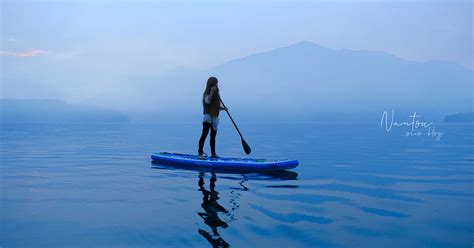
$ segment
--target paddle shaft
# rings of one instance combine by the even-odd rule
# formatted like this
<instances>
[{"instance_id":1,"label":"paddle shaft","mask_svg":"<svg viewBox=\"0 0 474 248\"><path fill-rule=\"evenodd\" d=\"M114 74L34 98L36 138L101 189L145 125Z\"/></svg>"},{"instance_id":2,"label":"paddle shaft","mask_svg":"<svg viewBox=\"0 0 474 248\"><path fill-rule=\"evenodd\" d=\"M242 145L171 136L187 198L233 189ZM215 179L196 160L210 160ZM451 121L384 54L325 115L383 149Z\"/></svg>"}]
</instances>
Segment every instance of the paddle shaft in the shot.
<instances>
[{"instance_id":1,"label":"paddle shaft","mask_svg":"<svg viewBox=\"0 0 474 248\"><path fill-rule=\"evenodd\" d=\"M239 129L233 119L226 107L221 98L220 101L222 105L227 113L234 126L239 134L241 138L242 140L243 138L243 137Z\"/></svg>"}]
</instances>

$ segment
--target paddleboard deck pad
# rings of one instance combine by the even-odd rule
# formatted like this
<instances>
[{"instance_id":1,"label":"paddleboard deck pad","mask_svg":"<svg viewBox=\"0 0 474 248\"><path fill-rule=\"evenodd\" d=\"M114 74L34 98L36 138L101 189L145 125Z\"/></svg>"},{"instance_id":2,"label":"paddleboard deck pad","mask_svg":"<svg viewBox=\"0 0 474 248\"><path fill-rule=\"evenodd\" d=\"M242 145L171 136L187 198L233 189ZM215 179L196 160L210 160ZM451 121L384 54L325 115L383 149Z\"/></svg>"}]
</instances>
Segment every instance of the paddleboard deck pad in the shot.
<instances>
[{"instance_id":1,"label":"paddleboard deck pad","mask_svg":"<svg viewBox=\"0 0 474 248\"><path fill-rule=\"evenodd\" d=\"M161 152L152 155L151 158L153 163L171 165L188 168L198 168L222 170L243 171L274 171L290 169L297 167L299 163L298 160L272 160L248 158L235 158L223 157L217 158L205 157L201 159L196 155L162 152Z\"/></svg>"}]
</instances>

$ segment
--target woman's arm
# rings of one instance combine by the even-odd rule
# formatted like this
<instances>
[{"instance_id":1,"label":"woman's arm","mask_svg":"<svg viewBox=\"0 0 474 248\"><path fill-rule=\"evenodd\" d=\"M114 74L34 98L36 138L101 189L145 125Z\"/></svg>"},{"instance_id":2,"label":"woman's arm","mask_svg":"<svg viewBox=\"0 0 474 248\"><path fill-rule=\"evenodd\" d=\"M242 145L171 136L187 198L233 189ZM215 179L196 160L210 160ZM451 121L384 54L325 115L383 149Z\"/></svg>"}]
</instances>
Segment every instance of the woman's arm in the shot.
<instances>
[{"instance_id":1,"label":"woman's arm","mask_svg":"<svg viewBox=\"0 0 474 248\"><path fill-rule=\"evenodd\" d=\"M212 97L212 93L208 95L205 95L204 100L206 104L210 104Z\"/></svg>"},{"instance_id":2,"label":"woman's arm","mask_svg":"<svg viewBox=\"0 0 474 248\"><path fill-rule=\"evenodd\" d=\"M205 96L204 100L206 104L210 104L211 101L214 95L216 89L214 87L212 88L211 89L210 94L206 95Z\"/></svg>"}]
</instances>

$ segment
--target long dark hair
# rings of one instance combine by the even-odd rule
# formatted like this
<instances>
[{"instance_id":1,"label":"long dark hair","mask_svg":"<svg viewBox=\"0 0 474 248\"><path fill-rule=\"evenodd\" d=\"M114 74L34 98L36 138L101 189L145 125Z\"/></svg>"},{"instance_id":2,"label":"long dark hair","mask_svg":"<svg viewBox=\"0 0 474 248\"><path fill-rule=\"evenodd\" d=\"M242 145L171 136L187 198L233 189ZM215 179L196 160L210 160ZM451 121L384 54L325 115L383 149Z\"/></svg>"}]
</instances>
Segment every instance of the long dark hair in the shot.
<instances>
[{"instance_id":1,"label":"long dark hair","mask_svg":"<svg viewBox=\"0 0 474 248\"><path fill-rule=\"evenodd\" d=\"M217 85L218 81L219 80L215 77L209 77L207 81L206 87L203 95L207 95L211 93L210 92L212 87Z\"/></svg>"}]
</instances>

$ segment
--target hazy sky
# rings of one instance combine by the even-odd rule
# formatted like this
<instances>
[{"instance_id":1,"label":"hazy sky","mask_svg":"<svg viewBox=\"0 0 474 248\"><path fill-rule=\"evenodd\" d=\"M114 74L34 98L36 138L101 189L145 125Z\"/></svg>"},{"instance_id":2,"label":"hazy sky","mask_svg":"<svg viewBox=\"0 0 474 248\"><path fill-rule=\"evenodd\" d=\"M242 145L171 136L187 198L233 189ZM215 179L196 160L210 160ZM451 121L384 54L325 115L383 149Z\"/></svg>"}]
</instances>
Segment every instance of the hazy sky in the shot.
<instances>
[{"instance_id":1,"label":"hazy sky","mask_svg":"<svg viewBox=\"0 0 474 248\"><path fill-rule=\"evenodd\" d=\"M178 66L197 68L208 68L239 57L284 46L304 40L334 49L375 50L388 52L403 58L419 61L432 60L448 60L473 68L473 52L472 1L257 1L198 1L145 1L43 1L1 0L1 33L2 97L30 97L34 95L42 97L61 98L74 101L97 95L113 86L117 94L132 90L125 82L135 77L152 77Z\"/></svg>"}]
</instances>

